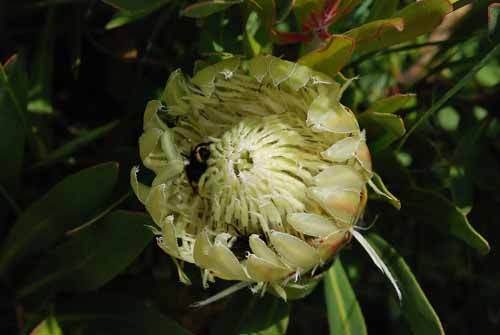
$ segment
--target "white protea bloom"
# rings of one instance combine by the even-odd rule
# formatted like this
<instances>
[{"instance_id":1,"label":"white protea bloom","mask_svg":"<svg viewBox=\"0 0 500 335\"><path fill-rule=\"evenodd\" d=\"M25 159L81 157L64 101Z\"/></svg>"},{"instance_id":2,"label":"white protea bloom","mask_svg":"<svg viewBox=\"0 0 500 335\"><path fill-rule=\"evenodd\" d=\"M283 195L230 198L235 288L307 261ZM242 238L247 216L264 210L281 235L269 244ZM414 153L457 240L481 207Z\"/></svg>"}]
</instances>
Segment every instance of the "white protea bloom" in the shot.
<instances>
[{"instance_id":1,"label":"white protea bloom","mask_svg":"<svg viewBox=\"0 0 500 335\"><path fill-rule=\"evenodd\" d=\"M269 286L286 300L286 287L296 285L297 279L310 277L317 268L330 260L353 236L358 239L382 271L386 273L396 287L394 279L387 268L360 233L353 229L363 213L367 198L366 184L371 184L372 170L370 153L353 111L339 102L344 88L330 77L301 65L269 56L261 56L245 62L232 58L201 70L190 80L177 71L171 75L160 101L150 101L144 115L144 133L139 140L140 153L144 166L157 174L150 187L142 184L137 179L138 167L131 170L132 189L155 221L158 246L175 259L182 282L189 282L182 270L182 261L196 264L202 269L204 285L218 277L227 280L241 281L229 291L248 286L264 292Z\"/></svg>"}]
</instances>

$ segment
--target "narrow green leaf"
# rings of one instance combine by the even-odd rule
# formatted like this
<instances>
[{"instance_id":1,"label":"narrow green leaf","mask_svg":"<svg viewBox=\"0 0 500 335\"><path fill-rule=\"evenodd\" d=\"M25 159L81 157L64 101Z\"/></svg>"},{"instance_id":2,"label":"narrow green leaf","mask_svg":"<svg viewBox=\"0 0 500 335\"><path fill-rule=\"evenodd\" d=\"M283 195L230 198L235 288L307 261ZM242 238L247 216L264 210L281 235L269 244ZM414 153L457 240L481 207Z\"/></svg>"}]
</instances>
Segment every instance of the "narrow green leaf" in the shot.
<instances>
[{"instance_id":1,"label":"narrow green leaf","mask_svg":"<svg viewBox=\"0 0 500 335\"><path fill-rule=\"evenodd\" d=\"M288 325L289 313L288 305L281 299L267 293L263 298L246 290L236 293L227 304L225 310L215 323L211 330L212 335L224 334L229 335L279 335L286 334L286 330Z\"/></svg>"},{"instance_id":2,"label":"narrow green leaf","mask_svg":"<svg viewBox=\"0 0 500 335\"><path fill-rule=\"evenodd\" d=\"M481 139L483 134L487 127L488 121L485 120L481 125L473 124L471 128L465 131L461 137L458 143L454 154L452 166L450 168L450 188L452 195L453 202L461 211L466 216L472 208L474 196L474 191L472 175L476 166L484 164L481 159Z\"/></svg>"},{"instance_id":3,"label":"narrow green leaf","mask_svg":"<svg viewBox=\"0 0 500 335\"><path fill-rule=\"evenodd\" d=\"M409 103L415 100L415 94L395 94L397 95L390 96L379 100L374 103L370 107L366 112L382 113L388 113L392 114L395 113L401 109L406 107Z\"/></svg>"},{"instance_id":4,"label":"narrow green leaf","mask_svg":"<svg viewBox=\"0 0 500 335\"><path fill-rule=\"evenodd\" d=\"M224 10L236 4L241 4L244 0L211 0L209 1L203 1L190 5L186 7L181 11L181 15L193 18L200 18L208 16Z\"/></svg>"},{"instance_id":5,"label":"narrow green leaf","mask_svg":"<svg viewBox=\"0 0 500 335\"><path fill-rule=\"evenodd\" d=\"M411 4L394 14L392 19L374 21L353 29L344 34L356 40L356 48L355 52L358 54L382 49L387 47L393 45L412 40L421 35L430 32L441 23L445 15L451 11L452 7L448 0L422 0Z\"/></svg>"},{"instance_id":6,"label":"narrow green leaf","mask_svg":"<svg viewBox=\"0 0 500 335\"><path fill-rule=\"evenodd\" d=\"M80 225L103 204L111 194L118 176L118 165L114 163L106 163L86 169L66 178L50 190L40 199L32 204L19 218L6 237L0 252L0 273L4 273L13 262L37 252L61 238L65 232Z\"/></svg>"},{"instance_id":7,"label":"narrow green leaf","mask_svg":"<svg viewBox=\"0 0 500 335\"><path fill-rule=\"evenodd\" d=\"M401 140L398 146L398 149L401 149L408 138L420 125L443 106L446 102L463 88L483 67L500 54L500 44L498 44L493 48L482 58L480 62L476 63L465 76L464 76L450 89L424 113L420 117L411 127L405 135Z\"/></svg>"},{"instance_id":8,"label":"narrow green leaf","mask_svg":"<svg viewBox=\"0 0 500 335\"><path fill-rule=\"evenodd\" d=\"M348 278L343 268L340 258L338 256L333 265L328 271L324 281L325 293L325 299L327 307L327 312L331 335L360 335L367 334L367 330L362 312Z\"/></svg>"},{"instance_id":9,"label":"narrow green leaf","mask_svg":"<svg viewBox=\"0 0 500 335\"><path fill-rule=\"evenodd\" d=\"M133 262L153 238L153 233L145 226L153 224L148 215L117 211L108 215L101 220L76 233L66 242L51 250L48 256L44 257L29 278L29 282L18 290L18 297L24 297L37 291L50 287L54 290L61 291L83 291L94 290L104 285L125 269L129 264Z\"/></svg>"},{"instance_id":10,"label":"narrow green leaf","mask_svg":"<svg viewBox=\"0 0 500 335\"><path fill-rule=\"evenodd\" d=\"M124 296L113 295L100 293L98 296L82 296L72 300L66 299L56 302L55 315L59 322L64 334L67 330L74 334L86 335L107 334L134 335L140 334L143 335L157 335L161 334L170 335L190 335L191 333L183 328L176 322L170 318L162 314L155 305Z\"/></svg>"},{"instance_id":11,"label":"narrow green leaf","mask_svg":"<svg viewBox=\"0 0 500 335\"><path fill-rule=\"evenodd\" d=\"M169 0L102 0L107 4L116 8L123 11L140 12L151 12L158 9L169 2Z\"/></svg>"},{"instance_id":12,"label":"narrow green leaf","mask_svg":"<svg viewBox=\"0 0 500 335\"><path fill-rule=\"evenodd\" d=\"M382 151L395 141L403 136L405 132L405 128L403 120L398 115L385 113L371 112L365 112L358 115L358 120L361 126L367 130L368 143L373 154L375 154Z\"/></svg>"},{"instance_id":13,"label":"narrow green leaf","mask_svg":"<svg viewBox=\"0 0 500 335\"><path fill-rule=\"evenodd\" d=\"M404 207L411 211L411 215L422 220L422 222L430 224L433 227L445 233L450 234L463 241L483 254L489 253L490 247L488 242L472 227L467 218L457 207L442 195L431 191L423 190L412 190L402 200Z\"/></svg>"},{"instance_id":14,"label":"narrow green leaf","mask_svg":"<svg viewBox=\"0 0 500 335\"><path fill-rule=\"evenodd\" d=\"M31 84L29 92L28 111L34 113L49 114L53 112L52 99L52 82L54 62L54 44L55 36L54 19L55 13L53 9L49 9L46 16L45 25L39 39L34 62L32 69Z\"/></svg>"},{"instance_id":15,"label":"narrow green leaf","mask_svg":"<svg viewBox=\"0 0 500 335\"><path fill-rule=\"evenodd\" d=\"M108 133L118 125L119 121L113 121L105 125L91 130L83 133L78 137L65 144L61 147L49 153L44 159L44 160L34 165L33 168L37 168L43 166L47 166L59 160L72 154L82 147L91 143L95 141Z\"/></svg>"},{"instance_id":16,"label":"narrow green leaf","mask_svg":"<svg viewBox=\"0 0 500 335\"><path fill-rule=\"evenodd\" d=\"M375 0L370 10L370 14L367 20L369 22L388 18L393 16L397 9L398 3L399 5L399 0Z\"/></svg>"},{"instance_id":17,"label":"narrow green leaf","mask_svg":"<svg viewBox=\"0 0 500 335\"><path fill-rule=\"evenodd\" d=\"M314 69L328 74L333 76L334 75L349 62L354 48L354 41L352 38L342 35L333 35L328 41L324 47L313 51L305 55L299 59L298 63L305 65Z\"/></svg>"},{"instance_id":18,"label":"narrow green leaf","mask_svg":"<svg viewBox=\"0 0 500 335\"><path fill-rule=\"evenodd\" d=\"M366 236L371 245L383 260L395 277L402 292L402 298L401 307L403 316L407 321L411 328L414 334L437 335L444 335L445 333L439 318L434 310L412 272L402 257L384 240L379 236L373 233Z\"/></svg>"},{"instance_id":19,"label":"narrow green leaf","mask_svg":"<svg viewBox=\"0 0 500 335\"><path fill-rule=\"evenodd\" d=\"M110 21L105 25L105 29L109 30L117 28L140 20L146 17L149 13L140 11L138 12L122 11L118 11L118 12L114 14Z\"/></svg>"},{"instance_id":20,"label":"narrow green leaf","mask_svg":"<svg viewBox=\"0 0 500 335\"><path fill-rule=\"evenodd\" d=\"M18 186L21 168L23 160L27 126L26 122L27 88L27 77L24 66L15 54L9 60L4 66L0 63L0 132L2 139L0 142L0 162L2 162L2 167L0 170L0 182L7 191L15 191Z\"/></svg>"}]
</instances>

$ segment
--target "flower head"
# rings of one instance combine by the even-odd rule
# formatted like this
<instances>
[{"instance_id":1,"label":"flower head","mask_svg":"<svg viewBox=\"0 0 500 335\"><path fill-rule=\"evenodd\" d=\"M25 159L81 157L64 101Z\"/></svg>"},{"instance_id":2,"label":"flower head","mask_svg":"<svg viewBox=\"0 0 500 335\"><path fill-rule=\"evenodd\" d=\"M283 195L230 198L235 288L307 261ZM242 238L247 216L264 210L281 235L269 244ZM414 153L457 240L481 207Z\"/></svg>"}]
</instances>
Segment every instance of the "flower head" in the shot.
<instances>
[{"instance_id":1,"label":"flower head","mask_svg":"<svg viewBox=\"0 0 500 335\"><path fill-rule=\"evenodd\" d=\"M284 288L295 283L299 278L312 276L317 268L328 262L352 237L362 236L353 229L363 213L367 198L366 186L372 175L371 159L365 138L352 111L339 102L344 88L328 76L301 65L269 56L261 56L245 62L232 58L201 70L190 80L177 71L171 75L160 101L150 101L144 115L144 132L139 141L143 165L157 174L150 187L139 183L137 177L138 167L131 170L132 189L155 221L158 246L175 259L195 264L202 269L205 286L216 278L239 281L264 291L269 284L280 296L287 297ZM176 261L182 281L188 280L182 271L182 264Z\"/></svg>"}]
</instances>

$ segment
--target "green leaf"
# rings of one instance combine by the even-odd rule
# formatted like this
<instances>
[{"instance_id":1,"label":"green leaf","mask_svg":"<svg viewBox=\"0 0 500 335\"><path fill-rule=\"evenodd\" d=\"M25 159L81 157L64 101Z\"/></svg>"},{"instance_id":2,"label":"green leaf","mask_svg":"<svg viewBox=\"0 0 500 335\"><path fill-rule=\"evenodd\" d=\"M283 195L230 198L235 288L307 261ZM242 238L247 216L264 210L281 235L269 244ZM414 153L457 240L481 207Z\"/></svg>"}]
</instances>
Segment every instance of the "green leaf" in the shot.
<instances>
[{"instance_id":1,"label":"green leaf","mask_svg":"<svg viewBox=\"0 0 500 335\"><path fill-rule=\"evenodd\" d=\"M325 293L325 299L327 307L327 313L331 335L360 335L367 334L367 330L362 312L348 278L343 268L340 258L338 256L334 264L328 271L324 281Z\"/></svg>"},{"instance_id":2,"label":"green leaf","mask_svg":"<svg viewBox=\"0 0 500 335\"><path fill-rule=\"evenodd\" d=\"M404 208L411 212L412 216L419 218L424 222L441 231L450 234L463 241L483 254L489 253L490 247L488 242L471 226L466 216L456 206L443 196L435 192L423 190L413 190L404 197L402 201Z\"/></svg>"},{"instance_id":3,"label":"green leaf","mask_svg":"<svg viewBox=\"0 0 500 335\"><path fill-rule=\"evenodd\" d=\"M493 3L488 6L488 30L490 39L498 43L500 42L500 25L499 21L500 13L500 3Z\"/></svg>"},{"instance_id":4,"label":"green leaf","mask_svg":"<svg viewBox=\"0 0 500 335\"><path fill-rule=\"evenodd\" d=\"M409 137L420 125L437 111L452 97L457 93L465 86L467 82L471 80L483 67L500 54L500 44L498 44L489 51L478 63L474 64L472 68L450 89L446 93L418 118L413 124L406 134L401 140L398 145L398 149L401 149Z\"/></svg>"},{"instance_id":5,"label":"green leaf","mask_svg":"<svg viewBox=\"0 0 500 335\"><path fill-rule=\"evenodd\" d=\"M118 177L118 165L114 163L105 163L86 169L66 178L46 193L43 197L32 204L17 220L4 241L0 254L0 273L4 273L13 261L34 254L61 238L65 232L80 225L101 206L111 194Z\"/></svg>"},{"instance_id":6,"label":"green leaf","mask_svg":"<svg viewBox=\"0 0 500 335\"><path fill-rule=\"evenodd\" d=\"M293 9L296 16L300 26L304 23L309 19L311 14L315 13L319 14L323 12L326 5L330 2L326 0L296 0L295 5ZM335 15L333 22L337 21L349 14L362 0L341 0L341 1Z\"/></svg>"},{"instance_id":7,"label":"green leaf","mask_svg":"<svg viewBox=\"0 0 500 335\"><path fill-rule=\"evenodd\" d=\"M278 335L285 334L288 325L289 315L289 309L287 304L281 299L269 294L261 297L248 291L241 291L233 296L226 306L222 316L221 314L210 331L212 335L222 334L229 335Z\"/></svg>"},{"instance_id":8,"label":"green leaf","mask_svg":"<svg viewBox=\"0 0 500 335\"><path fill-rule=\"evenodd\" d=\"M27 90L27 76L23 64L14 54L4 66L0 63L0 132L2 139L0 142L0 162L2 162L2 167L0 170L0 183L8 191L14 191L18 186L23 159L27 124L26 118Z\"/></svg>"},{"instance_id":9,"label":"green leaf","mask_svg":"<svg viewBox=\"0 0 500 335\"><path fill-rule=\"evenodd\" d=\"M54 15L54 9L49 9L46 16L45 25L39 39L34 62L32 69L31 84L29 92L28 111L34 113L49 114L53 112L52 99L52 82L54 62L54 42L55 38Z\"/></svg>"},{"instance_id":10,"label":"green leaf","mask_svg":"<svg viewBox=\"0 0 500 335\"><path fill-rule=\"evenodd\" d=\"M105 29L109 30L117 28L128 24L134 22L138 21L146 17L149 13L150 12L144 12L140 11L136 12L124 11L118 11L118 12L114 14L110 21L105 25Z\"/></svg>"},{"instance_id":11,"label":"green leaf","mask_svg":"<svg viewBox=\"0 0 500 335\"><path fill-rule=\"evenodd\" d=\"M368 143L373 155L382 151L395 141L403 136L405 132L405 128L403 120L398 115L385 113L373 112L365 112L358 115L358 120L362 128L366 128L367 132Z\"/></svg>"},{"instance_id":12,"label":"green leaf","mask_svg":"<svg viewBox=\"0 0 500 335\"><path fill-rule=\"evenodd\" d=\"M381 113L387 113L391 114L395 113L401 109L405 108L409 103L415 101L415 94L395 94L397 95L390 96L379 100L374 103L370 107L366 112Z\"/></svg>"},{"instance_id":13,"label":"green leaf","mask_svg":"<svg viewBox=\"0 0 500 335\"><path fill-rule=\"evenodd\" d=\"M333 35L328 41L325 46L309 53L300 58L298 62L299 63L330 75L333 76L349 62L354 49L354 41L352 38L342 35Z\"/></svg>"},{"instance_id":14,"label":"green leaf","mask_svg":"<svg viewBox=\"0 0 500 335\"><path fill-rule=\"evenodd\" d=\"M181 15L193 18L200 18L208 16L224 10L234 5L243 3L243 0L212 0L210 1L203 1L190 5L186 7L181 11Z\"/></svg>"},{"instance_id":15,"label":"green leaf","mask_svg":"<svg viewBox=\"0 0 500 335\"><path fill-rule=\"evenodd\" d=\"M29 282L18 290L18 297L24 297L40 290L50 287L54 290L61 291L83 291L94 290L104 285L120 273L130 264L134 261L152 239L154 234L145 226L153 224L150 217L146 215L121 211L116 211L91 225L77 232L67 241L58 246L42 259L40 263L29 277Z\"/></svg>"},{"instance_id":16,"label":"green leaf","mask_svg":"<svg viewBox=\"0 0 500 335\"><path fill-rule=\"evenodd\" d=\"M393 16L397 9L398 3L399 5L399 0L375 0L370 10L370 13L367 22L369 22L388 18Z\"/></svg>"},{"instance_id":17,"label":"green leaf","mask_svg":"<svg viewBox=\"0 0 500 335\"><path fill-rule=\"evenodd\" d=\"M62 331L57 320L54 316L55 315L49 315L46 319L41 322L31 333L30 331L30 335L63 335Z\"/></svg>"},{"instance_id":18,"label":"green leaf","mask_svg":"<svg viewBox=\"0 0 500 335\"><path fill-rule=\"evenodd\" d=\"M430 32L441 23L445 15L451 11L452 7L448 0L423 0L411 4L394 14L393 18L384 20L374 21L353 29L344 34L356 40L356 53L364 53L382 49L393 45L412 40L421 35Z\"/></svg>"},{"instance_id":19,"label":"green leaf","mask_svg":"<svg viewBox=\"0 0 500 335\"><path fill-rule=\"evenodd\" d=\"M434 310L410 269L402 257L385 241L379 236L375 234L369 234L367 238L371 245L383 260L391 272L395 277L402 292L402 296L401 307L403 316L407 321L411 328L414 334L436 335L444 335L445 333L438 316Z\"/></svg>"},{"instance_id":20,"label":"green leaf","mask_svg":"<svg viewBox=\"0 0 500 335\"><path fill-rule=\"evenodd\" d=\"M101 293L97 296L81 296L76 299L66 299L56 302L55 315L61 326L63 332L69 331L73 334L85 335L108 334L133 335L157 335L161 334L176 335L190 335L191 333L180 326L177 322L162 314L154 305L128 297Z\"/></svg>"},{"instance_id":21,"label":"green leaf","mask_svg":"<svg viewBox=\"0 0 500 335\"><path fill-rule=\"evenodd\" d=\"M146 12L148 13L158 9L169 2L169 0L102 0L107 4L116 8L123 11L138 12Z\"/></svg>"},{"instance_id":22,"label":"green leaf","mask_svg":"<svg viewBox=\"0 0 500 335\"><path fill-rule=\"evenodd\" d=\"M34 165L33 168L37 168L43 166L47 166L67 156L72 154L76 151L82 147L91 143L95 141L108 133L118 125L119 121L113 121L105 125L85 132L84 132L78 137L72 140L65 144L61 147L49 153L44 159L44 160Z\"/></svg>"}]
</instances>

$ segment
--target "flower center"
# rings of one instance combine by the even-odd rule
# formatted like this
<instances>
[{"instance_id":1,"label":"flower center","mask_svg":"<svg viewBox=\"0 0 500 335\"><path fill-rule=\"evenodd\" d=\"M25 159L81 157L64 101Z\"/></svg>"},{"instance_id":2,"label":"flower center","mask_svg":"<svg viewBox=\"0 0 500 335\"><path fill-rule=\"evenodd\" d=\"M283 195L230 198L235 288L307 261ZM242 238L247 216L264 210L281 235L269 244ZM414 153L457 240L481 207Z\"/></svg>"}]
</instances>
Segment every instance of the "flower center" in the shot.
<instances>
[{"instance_id":1,"label":"flower center","mask_svg":"<svg viewBox=\"0 0 500 335\"><path fill-rule=\"evenodd\" d=\"M325 149L325 145L311 129L304 126L301 120L287 114L262 117L253 117L245 118L218 138L211 138L210 157L207 162L208 168L199 180L198 191L205 203L204 207L209 213L207 217L209 226L216 231L227 231L228 228L233 227L237 235L247 235L253 233L268 233L271 229L284 232L294 232L285 220L287 214L304 211L314 205L305 193L312 177L328 164L323 161L318 153Z\"/></svg>"}]
</instances>

